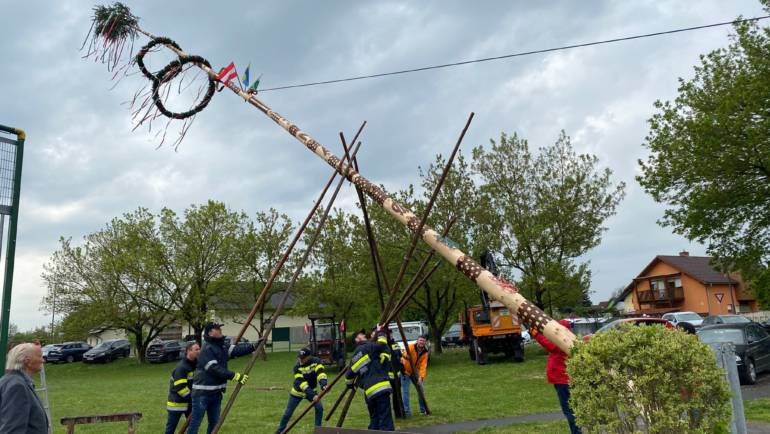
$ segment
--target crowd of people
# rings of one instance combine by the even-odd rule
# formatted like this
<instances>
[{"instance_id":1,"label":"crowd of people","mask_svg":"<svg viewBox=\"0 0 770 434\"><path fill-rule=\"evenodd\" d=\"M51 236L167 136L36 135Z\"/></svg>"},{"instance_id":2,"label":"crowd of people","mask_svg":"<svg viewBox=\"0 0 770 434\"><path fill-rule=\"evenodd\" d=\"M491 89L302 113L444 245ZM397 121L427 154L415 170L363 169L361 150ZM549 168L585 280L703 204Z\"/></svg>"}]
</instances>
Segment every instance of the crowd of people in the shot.
<instances>
[{"instance_id":1,"label":"crowd of people","mask_svg":"<svg viewBox=\"0 0 770 434\"><path fill-rule=\"evenodd\" d=\"M394 431L394 423L391 403L392 393L397 398L400 384L400 399L393 399L393 406L397 415L410 416L410 392L412 385L422 389L426 377L428 360L427 336L421 336L403 352L387 330L374 329L370 334L363 330L354 334L355 347L349 368L346 373L346 384L349 389L362 389L370 420L368 430ZM184 356L172 371L168 389L166 434L174 434L184 414L189 423L186 433L197 434L205 417L208 424L206 433L210 434L219 421L222 399L229 380L245 385L249 375L228 370L228 358L253 353L257 344L226 347L220 324L210 322L204 327L203 345L193 342L186 346ZM13 347L7 355L6 374L0 380L0 434L47 434L49 423L47 414L34 388L32 377L40 371L44 362L40 345L25 343ZM293 369L292 383L286 408L276 430L279 434L285 430L296 409L303 400L311 401L315 411L315 427L322 424L324 409L319 398L328 385L328 378L324 366L309 348L301 348ZM549 353L546 371L547 382L553 384L572 434L581 433L569 404L569 378L566 373L566 354L535 329L530 329L530 333ZM420 413L426 414L428 408L419 394ZM569 328L572 323L563 319L560 324Z\"/></svg>"}]
</instances>

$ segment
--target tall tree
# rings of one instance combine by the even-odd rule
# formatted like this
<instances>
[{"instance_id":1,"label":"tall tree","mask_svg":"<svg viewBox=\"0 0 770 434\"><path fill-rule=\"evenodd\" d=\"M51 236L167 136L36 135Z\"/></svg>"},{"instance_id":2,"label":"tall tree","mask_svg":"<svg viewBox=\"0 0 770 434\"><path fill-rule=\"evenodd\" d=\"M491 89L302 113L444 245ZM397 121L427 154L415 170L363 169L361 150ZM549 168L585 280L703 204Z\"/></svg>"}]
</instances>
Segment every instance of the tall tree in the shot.
<instances>
[{"instance_id":1,"label":"tall tree","mask_svg":"<svg viewBox=\"0 0 770 434\"><path fill-rule=\"evenodd\" d=\"M222 298L232 301L236 305L251 305L256 301L287 248L294 231L294 226L288 216L272 208L265 212L257 212L254 221L247 221L235 241L235 247L237 251L235 258L238 264L237 280L231 286L231 290L224 293ZM282 278L289 276L293 268L289 260L276 279L260 308L258 315L251 325L261 339L265 327L271 320L270 312L265 310L269 305L271 296L284 289ZM232 317L235 322L243 321L243 312L239 312Z\"/></svg>"},{"instance_id":2,"label":"tall tree","mask_svg":"<svg viewBox=\"0 0 770 434\"><path fill-rule=\"evenodd\" d=\"M681 79L676 100L654 103L658 111L649 121L650 131L643 145L652 152L646 161L639 161L642 174L636 178L645 190L657 201L668 205L660 224L670 227L677 233L706 245L709 253L717 258L718 265L725 271L740 271L745 279L754 284L755 292L766 307L770 303L770 161L770 28L760 28L754 21L736 24L732 44L701 57L693 78L686 81ZM770 12L770 1L762 0L766 10Z\"/></svg>"},{"instance_id":3,"label":"tall tree","mask_svg":"<svg viewBox=\"0 0 770 434\"><path fill-rule=\"evenodd\" d=\"M606 219L614 214L624 195L625 183L612 183L610 168L600 169L596 155L576 154L568 137L563 131L554 144L540 149L538 153L532 154L527 140L502 133L499 142L491 141L490 149L480 146L473 150L474 161L473 167L483 182L481 188L483 209L490 214L481 226L487 235L488 248L500 250L506 263L521 273L520 287L541 307L548 306L552 308L556 300L568 306L574 306L585 298L587 291L587 267L575 264L579 257L600 243ZM567 291L576 295L571 300L565 297ZM580 284L579 291L574 291L574 284Z\"/></svg>"},{"instance_id":4,"label":"tall tree","mask_svg":"<svg viewBox=\"0 0 770 434\"><path fill-rule=\"evenodd\" d=\"M236 242L247 218L243 213L230 211L223 203L209 200L207 204L200 206L193 205L184 211L184 219L180 219L174 212L168 209L163 209L161 215L160 234L167 246L171 246L164 269L166 273L165 277L182 296L174 298L179 315L193 328L195 336L199 338L202 334L205 323L210 319L213 298L222 287L222 282L232 282L237 279L238 267L238 251Z\"/></svg>"},{"instance_id":5,"label":"tall tree","mask_svg":"<svg viewBox=\"0 0 770 434\"><path fill-rule=\"evenodd\" d=\"M157 239L136 237L140 227L155 227L155 217L145 209L141 208L133 212L112 220L104 229L86 236L81 246L73 246L70 239L61 239L60 249L53 254L49 263L45 265L42 277L49 290L44 302L47 307L56 303L57 312L68 314L86 309L92 316L92 320L113 328L125 330L134 342L139 360L143 362L147 346L162 330L175 320L173 309L174 300L161 290L146 276L156 271L154 263L146 254L150 245L156 243ZM144 269L140 274L136 269Z\"/></svg>"},{"instance_id":6,"label":"tall tree","mask_svg":"<svg viewBox=\"0 0 770 434\"><path fill-rule=\"evenodd\" d=\"M314 248L303 284L302 291L297 293L299 297L295 311L306 314L316 312L331 313L351 324L367 328L373 326L377 320L379 307L370 263L361 222L356 216L336 207L332 211L324 225ZM314 218L306 232L305 243L308 242L318 224L318 218Z\"/></svg>"}]
</instances>

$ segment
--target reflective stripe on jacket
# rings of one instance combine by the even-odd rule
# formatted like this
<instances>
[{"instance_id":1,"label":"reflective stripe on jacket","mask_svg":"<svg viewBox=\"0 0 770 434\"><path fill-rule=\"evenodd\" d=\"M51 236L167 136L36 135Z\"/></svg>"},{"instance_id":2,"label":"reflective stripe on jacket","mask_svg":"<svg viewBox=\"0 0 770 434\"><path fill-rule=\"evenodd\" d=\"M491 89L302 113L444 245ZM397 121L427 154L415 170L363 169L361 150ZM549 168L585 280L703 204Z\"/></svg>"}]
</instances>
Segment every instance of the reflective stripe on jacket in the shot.
<instances>
[{"instance_id":1,"label":"reflective stripe on jacket","mask_svg":"<svg viewBox=\"0 0 770 434\"><path fill-rule=\"evenodd\" d=\"M302 398L312 399L317 394L316 389L319 384L323 389L327 384L328 378L323 365L317 357L312 357L306 364L302 365L298 362L293 369L294 381L290 394Z\"/></svg>"},{"instance_id":2,"label":"reflective stripe on jacket","mask_svg":"<svg viewBox=\"0 0 770 434\"><path fill-rule=\"evenodd\" d=\"M389 375L391 368L390 362L391 358L390 348L385 337L384 333L379 333L377 341L373 342L365 342L358 345L355 350L351 362L351 366L346 375L349 384L358 378L357 386L364 390L366 399L368 400L383 393L388 393L392 390Z\"/></svg>"},{"instance_id":3,"label":"reflective stripe on jacket","mask_svg":"<svg viewBox=\"0 0 770 434\"><path fill-rule=\"evenodd\" d=\"M167 404L168 411L188 411L191 400L191 394L192 380L194 373L196 362L188 360L185 356L176 366L172 372L169 384L169 390Z\"/></svg>"}]
</instances>

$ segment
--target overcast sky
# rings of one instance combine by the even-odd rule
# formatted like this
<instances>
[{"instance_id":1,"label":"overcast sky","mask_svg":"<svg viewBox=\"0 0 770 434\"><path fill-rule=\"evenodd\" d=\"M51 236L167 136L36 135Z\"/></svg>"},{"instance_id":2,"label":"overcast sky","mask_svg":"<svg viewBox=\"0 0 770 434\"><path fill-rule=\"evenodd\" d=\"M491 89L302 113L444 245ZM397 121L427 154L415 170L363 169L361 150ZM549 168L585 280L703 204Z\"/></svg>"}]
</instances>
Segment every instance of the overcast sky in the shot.
<instances>
[{"instance_id":1,"label":"overcast sky","mask_svg":"<svg viewBox=\"0 0 770 434\"><path fill-rule=\"evenodd\" d=\"M266 117L228 92L217 94L209 107L200 115L177 152L168 147L158 148L151 132L133 129L128 111L123 104L139 86L138 78L126 80L112 91L112 76L103 65L81 59L80 46L90 25L91 3L84 1L0 1L0 123L25 129L27 135L11 321L24 330L51 321L38 308L45 289L39 275L61 236L80 239L122 213L143 205L157 212L163 205L177 210L215 198L252 215L271 206L297 219L303 216L330 169ZM613 289L626 284L657 254L674 254L684 249L699 255L705 250L655 224L663 210L642 191L634 179L654 101L675 97L678 77L690 77L699 55L728 44L729 26L654 38L349 83L263 93L259 98L336 152L340 129L350 135L364 119L368 121L360 158L363 174L393 191L417 181L417 166L430 162L436 153L449 151L470 111L477 113L463 144L466 152L505 131L527 137L534 146L550 145L564 128L579 152L595 153L629 188L617 215L609 220L602 244L590 252L594 301L605 300ZM764 14L757 0L721 1L512 2L406 1L360 2L227 2L228 8L208 2L127 1L146 31L175 39L187 53L204 55L215 67L252 62L252 76L263 73L261 88L402 69L699 25ZM347 187L337 203L353 205L354 192ZM155 70L163 66L162 58L147 59Z\"/></svg>"}]
</instances>

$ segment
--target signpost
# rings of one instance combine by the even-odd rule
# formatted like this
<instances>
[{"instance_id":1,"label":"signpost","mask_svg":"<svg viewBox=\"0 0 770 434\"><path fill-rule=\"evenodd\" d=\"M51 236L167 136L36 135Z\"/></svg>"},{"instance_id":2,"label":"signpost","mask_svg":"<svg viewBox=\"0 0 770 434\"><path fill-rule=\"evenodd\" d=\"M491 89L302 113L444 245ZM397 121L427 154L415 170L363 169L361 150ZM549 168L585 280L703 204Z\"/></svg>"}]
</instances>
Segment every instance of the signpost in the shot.
<instances>
[{"instance_id":1,"label":"signpost","mask_svg":"<svg viewBox=\"0 0 770 434\"><path fill-rule=\"evenodd\" d=\"M16 243L20 190L24 144L26 136L25 132L20 129L0 125L0 227L2 227L6 216L9 216L9 227L7 240L5 268L2 292L2 307L0 311L0 376L3 376L7 350L10 319L10 311ZM1 248L2 233L0 229L0 246ZM7 136L12 134L16 139Z\"/></svg>"}]
</instances>

